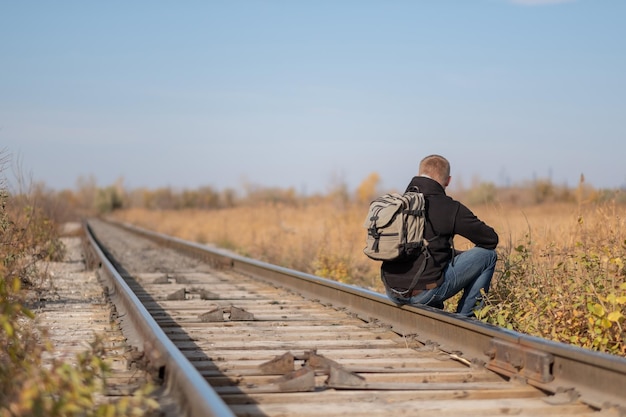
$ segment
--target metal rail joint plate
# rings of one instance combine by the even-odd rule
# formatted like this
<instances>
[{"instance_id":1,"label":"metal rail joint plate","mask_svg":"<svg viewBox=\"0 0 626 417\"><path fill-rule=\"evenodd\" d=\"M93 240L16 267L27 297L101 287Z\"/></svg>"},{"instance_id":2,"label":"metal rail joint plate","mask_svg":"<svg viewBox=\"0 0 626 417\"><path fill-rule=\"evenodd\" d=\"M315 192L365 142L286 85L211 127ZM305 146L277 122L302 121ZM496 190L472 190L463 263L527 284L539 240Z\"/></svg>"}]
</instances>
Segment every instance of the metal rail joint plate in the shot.
<instances>
[{"instance_id":1,"label":"metal rail joint plate","mask_svg":"<svg viewBox=\"0 0 626 417\"><path fill-rule=\"evenodd\" d=\"M554 362L554 358L552 354L540 351L527 347L493 338L490 343L490 346L486 353L490 359L486 366L493 371L506 374L510 376L515 375L534 381L542 383L547 383L552 381L554 377L552 373L552 365Z\"/></svg>"}]
</instances>

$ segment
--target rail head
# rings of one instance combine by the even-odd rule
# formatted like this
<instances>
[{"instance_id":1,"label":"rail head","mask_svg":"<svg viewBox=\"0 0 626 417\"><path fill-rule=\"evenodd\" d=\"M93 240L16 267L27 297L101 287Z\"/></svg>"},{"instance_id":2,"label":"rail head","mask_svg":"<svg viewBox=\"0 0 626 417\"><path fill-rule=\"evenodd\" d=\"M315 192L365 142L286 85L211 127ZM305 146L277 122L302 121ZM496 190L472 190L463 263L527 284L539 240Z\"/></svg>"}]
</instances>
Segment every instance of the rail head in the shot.
<instances>
[{"instance_id":1,"label":"rail head","mask_svg":"<svg viewBox=\"0 0 626 417\"><path fill-rule=\"evenodd\" d=\"M593 351L516 332L428 307L398 306L383 295L372 291L244 257L228 251L151 231L127 224L112 222L119 226L164 245L201 258L213 264L256 277L276 286L282 286L296 292L309 299L315 299L338 308L344 308L366 321L377 321L390 326L399 334L414 335L421 343L434 343L442 350L459 354L469 361L480 363L500 374L519 379L552 393L566 392L588 404L600 409L615 408L626 416L626 398L624 391L626 384L626 358Z\"/></svg>"},{"instance_id":2,"label":"rail head","mask_svg":"<svg viewBox=\"0 0 626 417\"><path fill-rule=\"evenodd\" d=\"M101 275L109 288L111 298L120 312L128 319L126 324L137 338L135 342L138 349L144 352L151 367L164 370L163 374L169 390L175 393L178 398L184 399L179 403L187 416L201 416L234 417L234 414L202 376L166 335L130 288L124 279L118 272L102 249L86 220L84 226L89 245L99 262Z\"/></svg>"}]
</instances>

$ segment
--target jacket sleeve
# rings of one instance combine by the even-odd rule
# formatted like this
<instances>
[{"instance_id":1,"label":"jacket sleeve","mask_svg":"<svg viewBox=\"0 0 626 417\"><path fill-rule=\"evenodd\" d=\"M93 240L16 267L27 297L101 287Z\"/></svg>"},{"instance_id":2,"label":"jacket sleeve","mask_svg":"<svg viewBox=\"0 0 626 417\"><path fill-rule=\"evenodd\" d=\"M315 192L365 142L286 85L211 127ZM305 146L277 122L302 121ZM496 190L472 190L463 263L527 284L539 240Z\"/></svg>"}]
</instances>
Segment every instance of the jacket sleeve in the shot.
<instances>
[{"instance_id":1,"label":"jacket sleeve","mask_svg":"<svg viewBox=\"0 0 626 417\"><path fill-rule=\"evenodd\" d=\"M474 213L461 203L459 203L459 208L456 215L454 231L455 233L464 237L469 240L477 246L487 249L495 249L498 243L498 236L494 229L476 217Z\"/></svg>"}]
</instances>

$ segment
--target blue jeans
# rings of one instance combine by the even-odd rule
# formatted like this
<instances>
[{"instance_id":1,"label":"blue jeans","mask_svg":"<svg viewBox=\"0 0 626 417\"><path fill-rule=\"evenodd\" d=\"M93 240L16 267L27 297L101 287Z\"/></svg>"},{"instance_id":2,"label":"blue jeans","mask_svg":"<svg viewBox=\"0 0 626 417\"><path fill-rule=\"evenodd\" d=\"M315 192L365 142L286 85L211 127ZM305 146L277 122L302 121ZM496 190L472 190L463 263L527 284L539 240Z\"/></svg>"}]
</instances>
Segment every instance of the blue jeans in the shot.
<instances>
[{"instance_id":1,"label":"blue jeans","mask_svg":"<svg viewBox=\"0 0 626 417\"><path fill-rule=\"evenodd\" d=\"M488 292L495 267L497 259L496 251L478 247L474 247L455 256L454 261L448 264L444 270L444 282L436 288L424 291L412 297L400 297L387 289L387 295L390 299L398 304L419 305L427 305L443 309L443 302L461 291L464 291L457 305L456 313L472 318L475 309L482 307L483 303L481 291Z\"/></svg>"}]
</instances>

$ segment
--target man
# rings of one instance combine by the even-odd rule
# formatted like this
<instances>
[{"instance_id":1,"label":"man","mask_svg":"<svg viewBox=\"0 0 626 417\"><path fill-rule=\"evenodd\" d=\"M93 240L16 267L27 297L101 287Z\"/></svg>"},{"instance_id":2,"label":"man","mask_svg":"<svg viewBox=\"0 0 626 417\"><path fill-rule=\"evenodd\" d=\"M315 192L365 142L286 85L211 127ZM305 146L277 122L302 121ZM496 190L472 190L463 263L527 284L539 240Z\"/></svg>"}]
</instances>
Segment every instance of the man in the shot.
<instances>
[{"instance_id":1,"label":"man","mask_svg":"<svg viewBox=\"0 0 626 417\"><path fill-rule=\"evenodd\" d=\"M416 187L426 196L426 218L424 236L428 243L426 255L421 255L416 259L383 262L381 268L381 276L385 285L387 294L391 300L399 304L420 305L428 305L438 308L443 308L443 302L463 290L463 293L456 310L458 314L473 318L475 309L481 307L483 302L481 291L488 292L497 257L495 249L498 243L498 236L494 230L476 217L466 206L446 195L445 190L451 180L449 163L444 157L437 155L429 155L420 162L418 177L414 177L408 186L407 191ZM455 251L452 243L453 237L458 234L470 240L476 246L466 251L460 252ZM408 288L421 267L422 262L427 262L415 288Z\"/></svg>"}]
</instances>

